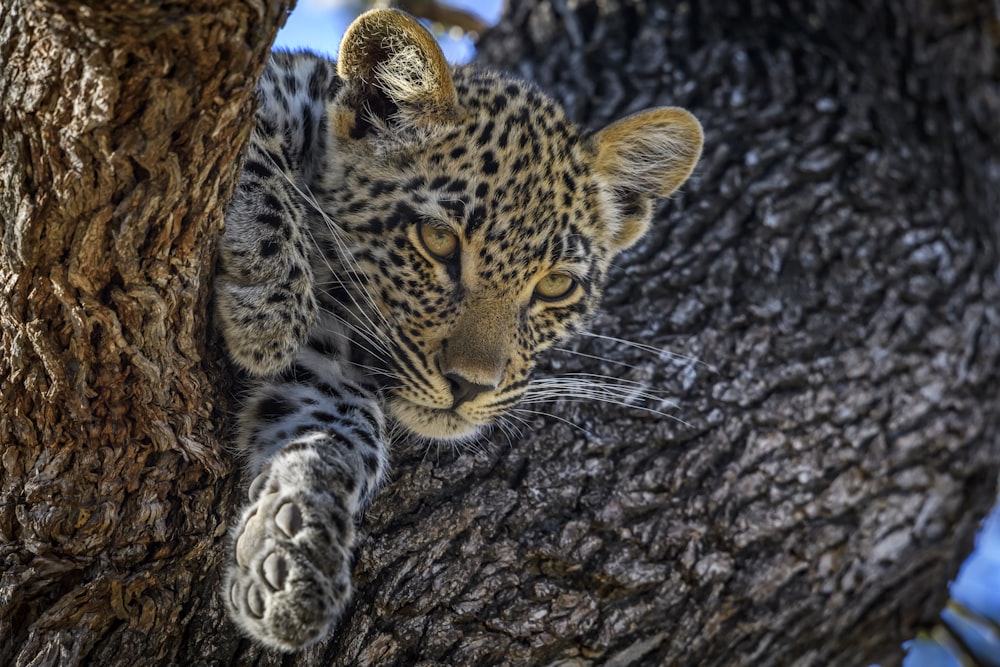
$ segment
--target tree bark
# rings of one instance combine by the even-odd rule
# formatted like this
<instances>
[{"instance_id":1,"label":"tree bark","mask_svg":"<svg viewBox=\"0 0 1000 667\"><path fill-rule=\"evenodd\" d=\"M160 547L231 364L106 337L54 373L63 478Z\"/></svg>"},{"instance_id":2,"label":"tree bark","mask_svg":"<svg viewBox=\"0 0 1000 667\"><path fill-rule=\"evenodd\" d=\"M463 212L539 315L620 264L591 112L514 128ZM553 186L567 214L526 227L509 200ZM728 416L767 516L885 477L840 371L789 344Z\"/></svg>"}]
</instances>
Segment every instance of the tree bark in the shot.
<instances>
[{"instance_id":1,"label":"tree bark","mask_svg":"<svg viewBox=\"0 0 1000 667\"><path fill-rule=\"evenodd\" d=\"M649 405L669 418L636 407L567 402L529 407L517 437L499 432L478 454L423 451L398 443L393 479L366 515L355 569L356 601L331 641L289 658L249 645L223 616L216 591L226 527L239 503L236 466L214 437L225 434L226 388L204 320L211 251L246 125L247 98L282 7L218 1L167 18L150 9L72 11L62 4L16 2L0 22L2 181L0 435L3 445L0 664L854 665L900 663L900 643L935 619L977 523L994 499L1000 458L998 232L1000 216L1000 22L982 2L897 0L852 7L840 2L680 3L514 1L501 24L481 45L480 61L531 77L563 100L576 120L594 126L647 106L672 103L690 108L706 126L706 154L694 180L662 210L651 236L621 260L595 331L672 351L664 355L589 337L549 361L548 373L595 372L633 380L674 397L678 406Z\"/></svg>"},{"instance_id":2,"label":"tree bark","mask_svg":"<svg viewBox=\"0 0 1000 667\"><path fill-rule=\"evenodd\" d=\"M233 500L232 461L215 438L228 406L219 393L218 357L205 335L213 253L251 115L251 93L287 2L216 0L168 3L13 0L0 9L0 182L0 441L3 453L0 486L0 665L151 664L170 660L182 644L191 608L212 597L216 558Z\"/></svg>"}]
</instances>

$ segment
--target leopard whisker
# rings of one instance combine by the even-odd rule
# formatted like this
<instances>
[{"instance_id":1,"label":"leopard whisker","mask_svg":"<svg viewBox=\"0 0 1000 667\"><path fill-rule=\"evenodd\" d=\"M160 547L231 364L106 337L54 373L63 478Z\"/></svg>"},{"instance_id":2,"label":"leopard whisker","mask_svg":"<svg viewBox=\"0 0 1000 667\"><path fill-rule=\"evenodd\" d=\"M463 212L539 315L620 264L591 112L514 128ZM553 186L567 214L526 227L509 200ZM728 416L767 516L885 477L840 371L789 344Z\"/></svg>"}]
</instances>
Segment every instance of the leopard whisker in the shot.
<instances>
[{"instance_id":1,"label":"leopard whisker","mask_svg":"<svg viewBox=\"0 0 1000 667\"><path fill-rule=\"evenodd\" d=\"M377 367L356 362L350 362L353 367L366 372L371 375L395 379L396 377L394 374L382 368ZM391 389L398 389L402 386L397 386L387 385L386 388Z\"/></svg>"},{"instance_id":2,"label":"leopard whisker","mask_svg":"<svg viewBox=\"0 0 1000 667\"><path fill-rule=\"evenodd\" d=\"M595 374L583 373L553 378L542 378L532 381L529 385L527 394L532 395L545 391L565 393L569 395L579 392L603 392L608 395L619 396L623 401L633 402L638 398L653 401L670 401L668 393L650 386L644 382Z\"/></svg>"},{"instance_id":3,"label":"leopard whisker","mask_svg":"<svg viewBox=\"0 0 1000 667\"><path fill-rule=\"evenodd\" d=\"M552 377L545 377L533 379L529 382L529 387L546 383L579 383L583 386L590 384L620 386L642 387L652 392L659 393L666 393L665 391L652 387L645 381L589 372L574 372Z\"/></svg>"},{"instance_id":4,"label":"leopard whisker","mask_svg":"<svg viewBox=\"0 0 1000 667\"><path fill-rule=\"evenodd\" d=\"M607 404L640 411L677 422L685 426L691 426L688 422L674 415L647 406L625 402L614 397L598 393L554 394L525 397L523 404L562 402L582 402L597 401ZM667 407L677 407L676 403L671 402Z\"/></svg>"},{"instance_id":5,"label":"leopard whisker","mask_svg":"<svg viewBox=\"0 0 1000 667\"><path fill-rule=\"evenodd\" d=\"M286 175L272 157L267 157L298 195L316 211L323 220L337 245L338 256L354 286L358 287L361 294L367 295L362 285L363 281L357 264L342 238L343 231L329 216L318 203L308 186L301 187ZM363 308L355 296L353 290L347 290L349 296L356 309L367 321L373 335L378 336L380 331L386 331L391 330L390 324L375 305L373 300L369 296L367 303L368 308ZM329 259L319 246L308 226L306 230L314 246L320 250L319 255L330 270L333 275L340 276L339 272L335 270ZM369 316L369 312L375 313L382 321L386 328L380 330L379 326Z\"/></svg>"},{"instance_id":6,"label":"leopard whisker","mask_svg":"<svg viewBox=\"0 0 1000 667\"><path fill-rule=\"evenodd\" d=\"M486 457L490 455L492 442L490 435L493 429L490 426L479 430L471 440L465 443L458 443L474 455Z\"/></svg>"},{"instance_id":7,"label":"leopard whisker","mask_svg":"<svg viewBox=\"0 0 1000 667\"><path fill-rule=\"evenodd\" d=\"M324 253L318 252L333 276L337 278L338 282L332 283L345 289L353 307L350 311L358 321L357 326L362 329L369 338L377 340L386 337L384 331L391 331L391 325L377 308L371 298L364 289L356 265L352 265L353 258L340 237L340 231L334 227L330 227L332 236L336 241L338 245L337 249L349 279L349 283L345 283ZM369 313L375 313L381 321L382 327L372 319ZM365 303L364 307L358 300L356 292L360 293ZM309 235L314 244L317 244L310 230ZM321 216L328 219L325 213L320 211ZM358 289L349 289L353 286Z\"/></svg>"},{"instance_id":8,"label":"leopard whisker","mask_svg":"<svg viewBox=\"0 0 1000 667\"><path fill-rule=\"evenodd\" d=\"M388 366L389 352L383 349L379 341L370 340L365 336L363 331L359 330L355 324L347 320L338 313L320 305L320 311L344 325L348 332L341 331L336 329L330 329L324 332L327 335L334 336L346 340L348 344L354 346L370 355L376 361Z\"/></svg>"},{"instance_id":9,"label":"leopard whisker","mask_svg":"<svg viewBox=\"0 0 1000 667\"><path fill-rule=\"evenodd\" d=\"M568 348L556 347L552 350L559 352L599 361L610 364L621 366L630 369L634 369L638 367L626 362L583 352Z\"/></svg>"},{"instance_id":10,"label":"leopard whisker","mask_svg":"<svg viewBox=\"0 0 1000 667\"><path fill-rule=\"evenodd\" d=\"M515 440L520 440L521 433L520 430L516 424L512 423L512 421L507 419L508 415L504 415L495 423L496 427L507 440L508 448L513 448Z\"/></svg>"},{"instance_id":11,"label":"leopard whisker","mask_svg":"<svg viewBox=\"0 0 1000 667\"><path fill-rule=\"evenodd\" d=\"M349 321L338 314L327 309L326 311L354 331L359 334L358 338L354 339L353 343L387 365L391 363L394 358L392 350L397 347L391 335L396 329L387 324L385 331L372 331L360 321L355 322ZM413 384L422 385L429 389L434 390L424 375L411 373L397 364L395 368L395 374L402 380L408 380ZM378 353L367 347L362 341L375 345L381 349ZM360 306L355 302L356 308L360 310ZM357 320L357 312L354 316Z\"/></svg>"},{"instance_id":12,"label":"leopard whisker","mask_svg":"<svg viewBox=\"0 0 1000 667\"><path fill-rule=\"evenodd\" d=\"M580 373L567 376L532 380L525 394L524 400L528 402L589 399L627 407L634 407L655 414L675 419L676 417L657 409L640 404L643 403L656 403L661 408L679 408L678 404L667 392L654 388L643 382L629 379L617 378L591 373Z\"/></svg>"},{"instance_id":13,"label":"leopard whisker","mask_svg":"<svg viewBox=\"0 0 1000 667\"><path fill-rule=\"evenodd\" d=\"M589 437L594 437L593 433L587 429L563 417L547 411L530 409L522 407L518 407L511 410L511 413L518 413L543 416L548 419L554 419L580 431Z\"/></svg>"},{"instance_id":14,"label":"leopard whisker","mask_svg":"<svg viewBox=\"0 0 1000 667\"><path fill-rule=\"evenodd\" d=\"M529 397L545 394L572 396L578 394L599 394L614 397L626 404L632 404L639 400L670 402L669 394L640 384L633 384L585 381L569 378L558 381L547 381L532 384L525 395Z\"/></svg>"},{"instance_id":15,"label":"leopard whisker","mask_svg":"<svg viewBox=\"0 0 1000 667\"><path fill-rule=\"evenodd\" d=\"M660 359L666 360L683 361L693 364L701 365L707 368L711 373L718 373L718 369L713 365L693 356L681 354L670 350L666 348L661 348L646 344L588 331L580 331L579 335L615 343L643 351L653 353Z\"/></svg>"},{"instance_id":16,"label":"leopard whisker","mask_svg":"<svg viewBox=\"0 0 1000 667\"><path fill-rule=\"evenodd\" d=\"M340 331L334 330L325 332L345 339L352 345L362 350L370 355L378 361L388 362L389 352L381 346L380 341L374 340L370 340L364 335L364 331L360 329L353 323L347 320L337 313L327 308L321 307L321 311L335 319L356 335L352 336Z\"/></svg>"}]
</instances>

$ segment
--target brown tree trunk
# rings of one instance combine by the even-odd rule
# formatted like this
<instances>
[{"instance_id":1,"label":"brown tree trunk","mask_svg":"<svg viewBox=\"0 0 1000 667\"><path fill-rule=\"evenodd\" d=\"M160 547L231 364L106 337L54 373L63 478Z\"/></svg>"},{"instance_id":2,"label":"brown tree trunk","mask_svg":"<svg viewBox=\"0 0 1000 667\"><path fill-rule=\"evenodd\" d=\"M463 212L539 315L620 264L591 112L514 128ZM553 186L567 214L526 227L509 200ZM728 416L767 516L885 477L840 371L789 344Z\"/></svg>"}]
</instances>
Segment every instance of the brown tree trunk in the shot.
<instances>
[{"instance_id":1,"label":"brown tree trunk","mask_svg":"<svg viewBox=\"0 0 1000 667\"><path fill-rule=\"evenodd\" d=\"M511 441L500 431L487 452L460 456L399 447L394 478L367 514L358 555L355 604L332 640L291 659L252 646L224 619L216 592L224 531L238 502L233 462L215 440L228 405L203 325L211 249L246 124L247 97L281 8L206 2L178 15L176 5L108 10L19 1L0 19L0 210L2 214L0 404L2 451L0 663L29 664L851 665L900 662L899 644L936 616L958 562L968 553L975 524L993 501L1000 458L998 232L1000 228L1000 25L983 2L898 0L847 7L844 2L702 3L522 1L484 41L481 60L531 77L562 98L579 121L595 125L648 105L677 104L691 108L706 126L706 155L694 181L664 209L652 236L624 259L594 330L700 358L700 363L584 338L574 354L554 356L549 373L596 372L638 381L676 397L675 420L630 407L568 402L539 407Z\"/></svg>"},{"instance_id":2,"label":"brown tree trunk","mask_svg":"<svg viewBox=\"0 0 1000 667\"><path fill-rule=\"evenodd\" d=\"M218 549L232 501L231 462L216 437L217 407L226 413L211 366L218 356L206 341L206 314L214 249L248 124L253 85L287 3L226 0L162 3L7 0L0 11L0 416L2 467L0 482L0 665L149 664L172 659L182 644L191 607L210 597Z\"/></svg>"}]
</instances>

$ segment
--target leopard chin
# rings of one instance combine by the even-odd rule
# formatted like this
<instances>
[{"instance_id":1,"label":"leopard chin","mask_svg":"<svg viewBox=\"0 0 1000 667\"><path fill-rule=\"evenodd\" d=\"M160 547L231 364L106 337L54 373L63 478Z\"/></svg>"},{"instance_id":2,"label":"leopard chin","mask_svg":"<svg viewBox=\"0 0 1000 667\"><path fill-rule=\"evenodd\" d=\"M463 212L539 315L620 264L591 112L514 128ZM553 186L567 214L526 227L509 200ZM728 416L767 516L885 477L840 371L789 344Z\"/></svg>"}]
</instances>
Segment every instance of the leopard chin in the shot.
<instances>
[{"instance_id":1,"label":"leopard chin","mask_svg":"<svg viewBox=\"0 0 1000 667\"><path fill-rule=\"evenodd\" d=\"M452 409L444 409L421 406L404 398L396 396L389 401L388 407L390 413L398 423L416 435L443 442L468 440L479 434L487 424L474 422L462 416Z\"/></svg>"}]
</instances>

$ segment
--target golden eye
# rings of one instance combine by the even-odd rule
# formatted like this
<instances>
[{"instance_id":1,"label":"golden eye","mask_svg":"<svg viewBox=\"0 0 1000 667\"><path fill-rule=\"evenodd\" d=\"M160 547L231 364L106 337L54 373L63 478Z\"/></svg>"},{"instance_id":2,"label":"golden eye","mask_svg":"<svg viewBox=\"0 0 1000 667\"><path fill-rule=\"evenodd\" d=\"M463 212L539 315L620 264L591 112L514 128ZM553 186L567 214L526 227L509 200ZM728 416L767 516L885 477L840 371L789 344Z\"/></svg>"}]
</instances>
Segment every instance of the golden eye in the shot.
<instances>
[{"instance_id":1,"label":"golden eye","mask_svg":"<svg viewBox=\"0 0 1000 667\"><path fill-rule=\"evenodd\" d=\"M540 280L535 288L535 295L544 300L553 301L562 299L568 296L575 288L577 283L568 273L555 272L547 275Z\"/></svg>"},{"instance_id":2,"label":"golden eye","mask_svg":"<svg viewBox=\"0 0 1000 667\"><path fill-rule=\"evenodd\" d=\"M453 256L457 249L459 244L457 235L452 232L445 229L428 224L420 223L418 232L422 244L429 253L436 258L441 260L448 259Z\"/></svg>"}]
</instances>

